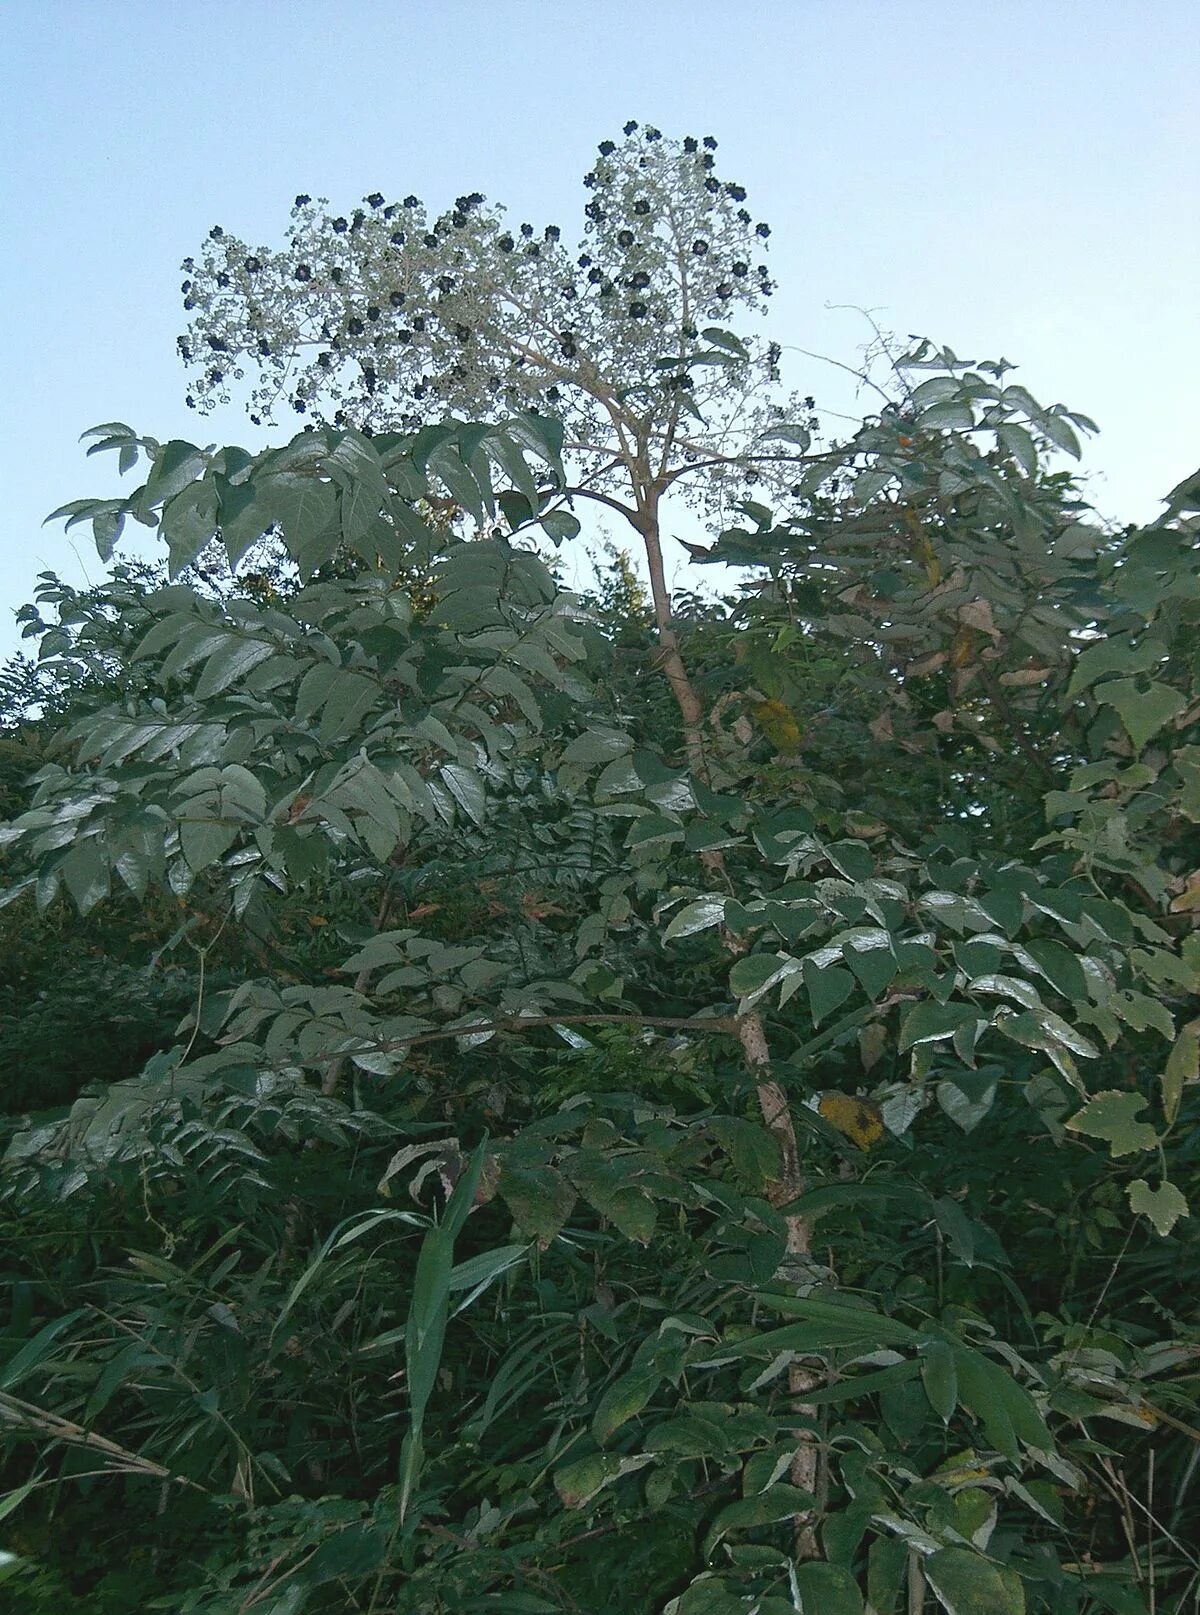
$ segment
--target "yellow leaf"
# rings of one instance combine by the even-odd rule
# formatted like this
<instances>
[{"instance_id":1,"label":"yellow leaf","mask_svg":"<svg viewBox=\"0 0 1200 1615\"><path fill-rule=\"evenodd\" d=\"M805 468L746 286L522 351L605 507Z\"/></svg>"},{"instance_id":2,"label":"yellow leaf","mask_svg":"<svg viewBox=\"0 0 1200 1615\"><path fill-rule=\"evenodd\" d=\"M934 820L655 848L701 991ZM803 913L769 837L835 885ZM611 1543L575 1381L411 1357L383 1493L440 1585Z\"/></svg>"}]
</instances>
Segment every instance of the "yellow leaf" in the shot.
<instances>
[{"instance_id":1,"label":"yellow leaf","mask_svg":"<svg viewBox=\"0 0 1200 1615\"><path fill-rule=\"evenodd\" d=\"M878 1106L872 1101L852 1096L836 1091L830 1091L822 1095L817 1107L824 1119L863 1150L869 1149L883 1137L884 1128L882 1116Z\"/></svg>"},{"instance_id":2,"label":"yellow leaf","mask_svg":"<svg viewBox=\"0 0 1200 1615\"><path fill-rule=\"evenodd\" d=\"M803 733L794 715L785 703L777 699L770 699L755 703L750 707L751 713L759 727L777 750L783 753L791 753L798 749Z\"/></svg>"}]
</instances>

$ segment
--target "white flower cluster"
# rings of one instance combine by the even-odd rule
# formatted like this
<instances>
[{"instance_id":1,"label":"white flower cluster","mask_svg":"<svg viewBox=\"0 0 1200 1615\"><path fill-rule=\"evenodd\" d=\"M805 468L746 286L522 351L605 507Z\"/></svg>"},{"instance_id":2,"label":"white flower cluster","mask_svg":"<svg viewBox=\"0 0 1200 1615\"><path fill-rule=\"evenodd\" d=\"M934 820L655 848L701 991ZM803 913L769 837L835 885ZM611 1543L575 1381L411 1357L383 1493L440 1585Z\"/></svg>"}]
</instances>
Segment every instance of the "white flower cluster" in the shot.
<instances>
[{"instance_id":1,"label":"white flower cluster","mask_svg":"<svg viewBox=\"0 0 1200 1615\"><path fill-rule=\"evenodd\" d=\"M732 432L741 442L751 421L766 424L757 396L777 377L778 348L716 348L706 330L722 330L742 310L758 311L773 289L762 255L769 227L753 222L741 187L716 177L713 138L668 141L658 130L629 123L621 142L604 141L588 176L583 242L571 252L557 227L507 229L502 212L472 193L433 220L415 195L393 204L375 192L348 216L332 216L324 199L297 196L284 249L252 248L216 226L197 260L185 261L184 299L192 320L178 347L193 372L189 403L203 411L230 398L230 383L252 378L251 416L271 421L281 406L316 421L406 431L451 412L474 420L529 407L555 414L565 423L569 449L602 481L604 464L641 455L651 470L664 452L670 460L725 453Z\"/></svg>"}]
</instances>

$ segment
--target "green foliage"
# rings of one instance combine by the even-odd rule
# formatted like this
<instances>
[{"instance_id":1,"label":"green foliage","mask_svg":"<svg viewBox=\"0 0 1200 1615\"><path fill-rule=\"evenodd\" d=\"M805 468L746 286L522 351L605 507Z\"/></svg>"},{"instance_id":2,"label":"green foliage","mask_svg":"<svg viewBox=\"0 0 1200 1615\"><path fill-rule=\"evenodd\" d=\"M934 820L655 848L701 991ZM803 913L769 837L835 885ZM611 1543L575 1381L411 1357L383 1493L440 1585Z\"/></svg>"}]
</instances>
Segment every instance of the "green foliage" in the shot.
<instances>
[{"instance_id":1,"label":"green foliage","mask_svg":"<svg viewBox=\"0 0 1200 1615\"><path fill-rule=\"evenodd\" d=\"M527 540L547 482L567 496L562 435L546 414L367 433L323 425L263 454L142 438L110 422L94 443L146 477L128 498L63 507L109 553L127 516L159 530L168 577L124 573L83 596L48 578L26 620L40 659L11 671L5 754L3 1300L0 1353L6 1608L216 1615L468 1610L725 1611L1185 1611L1197 1588L1195 1202L1200 778L1195 642L1200 570L1193 485L1147 530L1107 535L1044 456L1075 451L1083 418L1040 406L998 366L921 347L895 363L893 398L848 441L809 457L786 507L747 503L705 557L736 568L725 599L658 624L619 564L586 602L567 594ZM703 699L693 722L661 676L674 643ZM735 339L711 327L708 358L740 359ZM743 1058L751 1024L768 1043L769 1069Z\"/></svg>"}]
</instances>

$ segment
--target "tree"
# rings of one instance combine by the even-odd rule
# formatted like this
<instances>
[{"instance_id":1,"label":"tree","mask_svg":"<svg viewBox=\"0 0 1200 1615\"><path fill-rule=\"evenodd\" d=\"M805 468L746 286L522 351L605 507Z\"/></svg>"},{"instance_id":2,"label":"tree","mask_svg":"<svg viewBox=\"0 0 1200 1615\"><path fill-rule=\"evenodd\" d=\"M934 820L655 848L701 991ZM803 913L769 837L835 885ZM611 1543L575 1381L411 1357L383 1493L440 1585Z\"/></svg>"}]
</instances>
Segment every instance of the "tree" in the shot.
<instances>
[{"instance_id":1,"label":"tree","mask_svg":"<svg viewBox=\"0 0 1200 1615\"><path fill-rule=\"evenodd\" d=\"M475 419L496 408L550 410L562 419L570 479L545 493L518 479L505 514L539 521L556 539L576 534L580 523L560 504L592 499L629 521L644 543L662 667L677 701L694 772L712 783L703 738L704 706L682 660L664 568L662 511L672 489L694 488L703 506L711 506L730 471L743 478L757 465L793 464L808 446L811 433L763 400L764 387L778 380L779 347L752 348L711 322L762 305L773 289L762 253L770 227L752 223L743 187L716 177L713 137L673 142L630 121L621 144L605 140L588 175L585 236L577 256L563 245L559 227L507 229L479 192L461 197L432 223L415 195L396 205L375 192L349 217L330 217L307 196L297 197L286 250L251 249L214 226L199 265L186 264L185 305L195 316L180 352L200 367L192 402L228 397L228 381L252 363L263 375L252 396L259 417L270 415L285 387L293 410L363 427L416 428L434 412L461 411ZM793 1199L798 1188L796 1149L782 1092L765 1074L760 1087L763 1112L782 1140L786 1162L777 1198ZM747 1064L764 1069L770 1057L759 1017L751 1011L738 1024ZM452 500L464 491L442 475ZM722 855L714 850L708 864L719 874Z\"/></svg>"},{"instance_id":2,"label":"tree","mask_svg":"<svg viewBox=\"0 0 1200 1615\"><path fill-rule=\"evenodd\" d=\"M559 228L507 230L479 193L463 196L431 223L415 195L396 206L374 192L348 219L298 196L286 250L252 249L215 226L183 289L193 320L180 351L198 370L194 402L223 398L248 364L261 374L252 396L258 415L269 414L285 392L294 410L360 426L417 428L433 411L458 410L478 419L496 407L550 409L561 416L572 470L548 493L520 487L505 514L540 520L556 538L579 530L561 500L595 499L627 520L643 541L658 634L658 662L676 700L692 774L712 787L727 783L713 765L706 703L683 658L664 566L664 509L671 493L684 490L710 514L727 511L726 486L762 480L808 505L845 471L874 537L900 520L900 543L910 551L930 547L923 518L947 500L990 498L1005 525L1020 525L1026 551L1046 536L1034 502L1016 500L1000 464L984 479L969 436L923 487L922 455L903 451L914 433L944 424L972 433L976 403L1003 460L1027 474L1036 466L1038 440L1078 451L1066 412L1044 411L1022 390L977 376L965 385L952 362L915 392L898 366L901 391L855 440L807 460L813 423L769 400L781 351L776 343L750 345L723 328L727 318L760 310L773 289L763 253L770 226L752 221L743 187L718 178L713 137L675 142L630 121L621 143L605 140L586 179L585 236L577 255L564 248ZM784 1093L768 1073L772 1055L759 1012L750 1005L737 1020L746 1066L759 1074L760 1105L784 1152L776 1200L793 1201L802 1187ZM987 598L969 577L954 602L964 635L992 627ZM711 880L726 886L722 851L705 854ZM796 1220L790 1234L797 1253L807 1248L808 1230ZM796 1481L811 1488L815 1478L801 1456ZM762 525L763 506L744 509ZM926 584L940 585L927 563Z\"/></svg>"},{"instance_id":3,"label":"tree","mask_svg":"<svg viewBox=\"0 0 1200 1615\"><path fill-rule=\"evenodd\" d=\"M93 1519L110 1545L91 1561L62 1549L74 1592L106 1610L161 1596L181 1611L491 1608L715 1611L921 1608L1134 1608L1148 1569L1121 1530L1151 1460L1186 1494L1191 1383L1171 1373L1196 1347L1182 1298L1196 1033L1171 1015L1195 986L1195 688L1187 641L1200 593L1193 492L1184 487L1153 529L1108 536L1043 459L1077 419L1037 405L1007 371L923 347L908 356L878 414L804 468L794 506L747 505L709 552L741 585L708 615L678 623L655 593L659 649L678 657L675 722L621 655L639 623L580 611L521 536L572 485L552 416L522 406L508 422L317 426L265 454L154 441L112 422L97 440L149 473L128 499L64 506L107 550L126 515L160 528L176 580L132 597L112 628L120 691L77 715L24 812L2 831L17 914L68 895L88 913L119 887L180 902L198 950L194 1006L173 1047L62 1111L9 1122L8 1194L50 1220L73 1283L30 1256L1 1401L15 1461L32 1447L77 1524ZM266 533L285 545L297 582L213 591L186 571L218 539L234 569ZM1155 1536L1155 1601L1182 1610L1190 1583L1185 1528ZM210 982L207 950L245 936L244 981ZM446 490L476 519L474 539L421 517ZM71 1495L68 1454L126 1475ZM87 1230L102 1207L116 1247L95 1257ZM50 624L48 660L75 655L75 636ZM1146 1288L1168 1317L1147 1327Z\"/></svg>"}]
</instances>

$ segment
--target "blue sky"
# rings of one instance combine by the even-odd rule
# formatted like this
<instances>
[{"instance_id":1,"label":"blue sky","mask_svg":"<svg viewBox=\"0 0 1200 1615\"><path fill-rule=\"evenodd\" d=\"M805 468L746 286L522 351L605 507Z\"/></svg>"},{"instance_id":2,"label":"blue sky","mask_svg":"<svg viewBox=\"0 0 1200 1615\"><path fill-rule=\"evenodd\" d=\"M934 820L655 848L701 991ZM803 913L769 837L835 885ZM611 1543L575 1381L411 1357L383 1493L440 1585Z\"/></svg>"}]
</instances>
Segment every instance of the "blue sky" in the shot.
<instances>
[{"instance_id":1,"label":"blue sky","mask_svg":"<svg viewBox=\"0 0 1200 1615\"><path fill-rule=\"evenodd\" d=\"M113 473L77 446L79 433L99 421L122 418L146 434L253 442L245 417L232 411L202 424L184 409L178 264L217 221L249 240L279 241L297 190L351 204L368 191L417 192L433 205L477 188L523 217L575 227L584 197L579 182L597 143L631 117L721 140L721 171L747 185L755 215L772 221L773 333L782 344L852 362L868 331L853 306L870 308L886 328L929 335L967 355L1009 357L1035 395L1089 412L1103 428L1085 460L1099 508L1119 520L1149 519L1166 490L1200 464L1200 99L1194 93L1200 14L1193 0L887 3L883 0L642 0L392 0L190 0L7 0L0 105L0 202L7 225L0 288L7 379L0 402L5 520L0 545L0 657L17 645L12 613L47 567L76 582L101 574L87 530L40 526L47 511L70 498L113 491ZM794 353L787 380L823 400L846 398L838 374Z\"/></svg>"}]
</instances>

